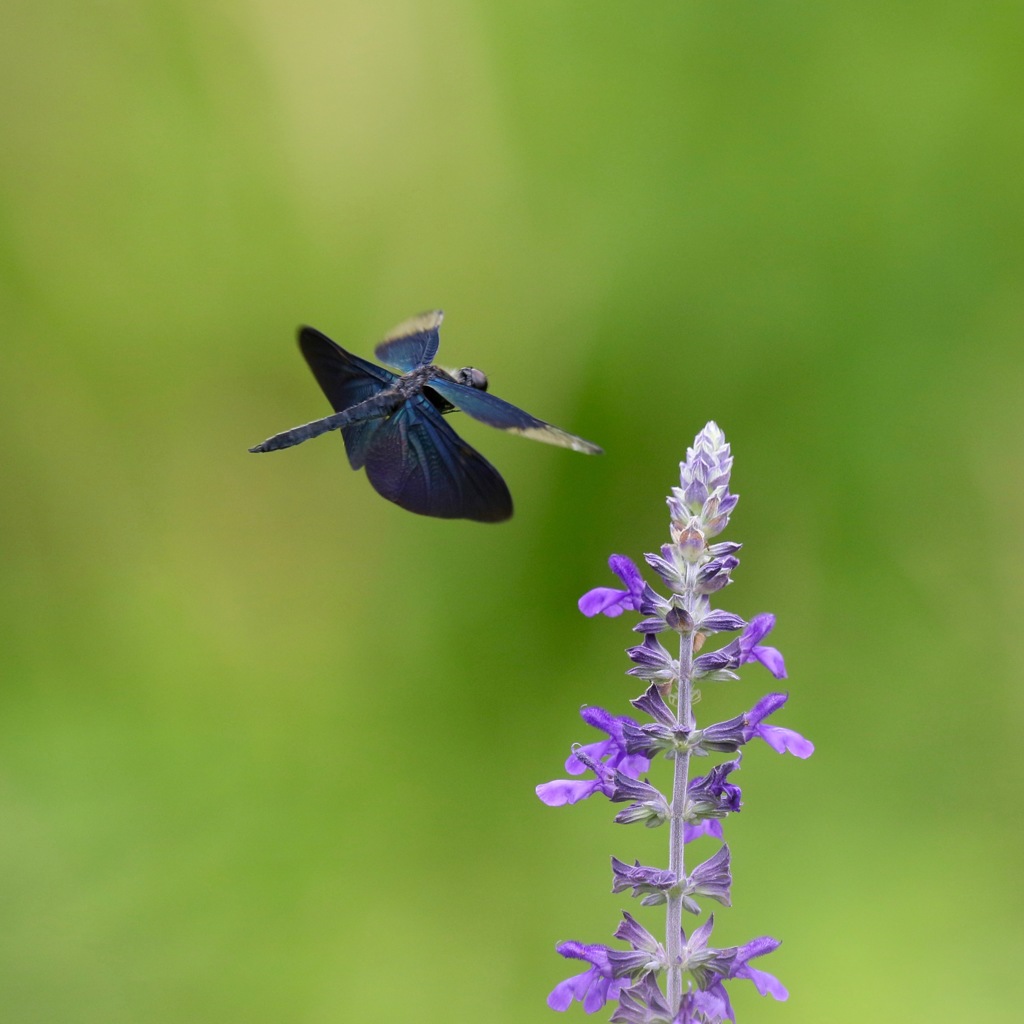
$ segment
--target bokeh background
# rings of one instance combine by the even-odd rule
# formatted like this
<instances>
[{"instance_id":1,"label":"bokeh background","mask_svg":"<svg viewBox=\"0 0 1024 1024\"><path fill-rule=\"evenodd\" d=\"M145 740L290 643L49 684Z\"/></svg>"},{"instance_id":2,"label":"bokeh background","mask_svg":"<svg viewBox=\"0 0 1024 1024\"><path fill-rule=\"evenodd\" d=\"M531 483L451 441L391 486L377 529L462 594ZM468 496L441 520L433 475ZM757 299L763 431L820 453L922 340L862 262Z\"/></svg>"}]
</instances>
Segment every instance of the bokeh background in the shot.
<instances>
[{"instance_id":1,"label":"bokeh background","mask_svg":"<svg viewBox=\"0 0 1024 1024\"><path fill-rule=\"evenodd\" d=\"M555 1022L544 996L569 971L552 950L558 939L606 940L628 899L609 895L608 855L663 860L664 832L613 826L607 804L548 810L532 794L586 734L580 704L626 710L628 622L579 617L578 594L610 580L606 555L654 550L666 537L665 497L695 431L714 417L732 440L739 505L729 536L746 544L727 606L745 615L772 609L791 674L784 723L815 739L808 763L752 747L743 765L745 813L730 820L735 908L717 913L721 944L770 932L785 942L769 964L793 992L782 1005L735 987L741 1022L1019 1021L1022 994L1024 488L1023 9L1018 2L551 1L91 0L50 4L5 0L0 18L0 546L0 1016L9 1022ZM464 420L457 425L508 477L518 513L499 527L421 519L378 499L330 436L280 455L250 457L247 446L327 410L293 343L296 325L310 322L363 355L397 320L435 305L447 309L441 361L484 367L497 393L606 447L600 460L530 443ZM741 684L708 689L701 713L724 718L750 705L772 682L752 667Z\"/></svg>"}]
</instances>

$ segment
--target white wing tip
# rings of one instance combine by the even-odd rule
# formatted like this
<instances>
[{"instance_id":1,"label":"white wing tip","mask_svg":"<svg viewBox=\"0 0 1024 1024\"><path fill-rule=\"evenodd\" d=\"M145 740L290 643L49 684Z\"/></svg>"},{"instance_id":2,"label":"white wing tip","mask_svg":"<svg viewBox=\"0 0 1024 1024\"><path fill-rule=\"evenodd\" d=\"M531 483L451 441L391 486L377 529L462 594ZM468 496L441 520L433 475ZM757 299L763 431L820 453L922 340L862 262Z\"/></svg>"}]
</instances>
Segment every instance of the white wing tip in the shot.
<instances>
[{"instance_id":1,"label":"white wing tip","mask_svg":"<svg viewBox=\"0 0 1024 1024\"><path fill-rule=\"evenodd\" d=\"M550 425L539 427L511 428L511 432L518 433L528 438L563 447L586 454L603 454L603 449L589 441Z\"/></svg>"},{"instance_id":2,"label":"white wing tip","mask_svg":"<svg viewBox=\"0 0 1024 1024\"><path fill-rule=\"evenodd\" d=\"M435 309L418 314L403 321L388 332L380 341L385 342L398 339L411 335L439 329L444 317L443 310Z\"/></svg>"}]
</instances>

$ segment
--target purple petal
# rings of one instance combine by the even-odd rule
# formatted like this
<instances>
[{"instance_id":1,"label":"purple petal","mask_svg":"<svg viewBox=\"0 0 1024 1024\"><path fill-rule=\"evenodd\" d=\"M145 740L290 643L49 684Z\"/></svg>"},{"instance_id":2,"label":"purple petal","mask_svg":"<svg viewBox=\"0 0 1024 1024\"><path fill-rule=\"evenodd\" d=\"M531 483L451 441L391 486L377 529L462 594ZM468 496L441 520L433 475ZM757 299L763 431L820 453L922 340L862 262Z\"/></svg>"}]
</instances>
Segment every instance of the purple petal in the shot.
<instances>
[{"instance_id":1,"label":"purple petal","mask_svg":"<svg viewBox=\"0 0 1024 1024\"><path fill-rule=\"evenodd\" d=\"M607 947L599 945L588 945L574 941L560 943L556 948L559 954L567 958L581 959L592 964L591 968L558 984L548 997L548 1005L554 1010L565 1011L574 999L582 1002L586 1013L594 1013L611 999L617 998L619 991L627 985L628 981L612 978Z\"/></svg>"},{"instance_id":2,"label":"purple petal","mask_svg":"<svg viewBox=\"0 0 1024 1024\"><path fill-rule=\"evenodd\" d=\"M628 984L628 978L624 980L605 978L596 967L559 983L548 996L547 1002L550 1008L559 1011L566 1011L574 999L583 1003L584 1010L588 1013L593 1013L600 1009L611 999L617 998L619 991Z\"/></svg>"},{"instance_id":3,"label":"purple petal","mask_svg":"<svg viewBox=\"0 0 1024 1024\"><path fill-rule=\"evenodd\" d=\"M689 843L702 836L708 836L721 840L725 838L720 821L716 819L706 819L693 824L684 824L684 843Z\"/></svg>"},{"instance_id":4,"label":"purple petal","mask_svg":"<svg viewBox=\"0 0 1024 1024\"><path fill-rule=\"evenodd\" d=\"M750 620L739 641L745 652L758 644L775 626L775 616L769 613L760 613Z\"/></svg>"},{"instance_id":5,"label":"purple petal","mask_svg":"<svg viewBox=\"0 0 1024 1024\"><path fill-rule=\"evenodd\" d=\"M620 773L626 776L634 779L638 779L640 775L649 770L651 758L641 753L627 755L620 759L617 766Z\"/></svg>"},{"instance_id":6,"label":"purple petal","mask_svg":"<svg viewBox=\"0 0 1024 1024\"><path fill-rule=\"evenodd\" d=\"M602 613L609 617L619 616L628 605L628 601L630 596L628 592L606 587L598 587L587 592L578 600L578 608L586 617L592 617Z\"/></svg>"},{"instance_id":7,"label":"purple petal","mask_svg":"<svg viewBox=\"0 0 1024 1024\"><path fill-rule=\"evenodd\" d=\"M577 996L578 983L592 972L589 970L579 975L574 976L559 983L550 993L547 998L547 1005L552 1009L558 1011L566 1011Z\"/></svg>"},{"instance_id":8,"label":"purple petal","mask_svg":"<svg viewBox=\"0 0 1024 1024\"><path fill-rule=\"evenodd\" d=\"M785 987L773 974L745 965L736 971L734 977L750 979L761 996L770 995L778 1001L784 1001L788 999L789 992Z\"/></svg>"},{"instance_id":9,"label":"purple petal","mask_svg":"<svg viewBox=\"0 0 1024 1024\"><path fill-rule=\"evenodd\" d=\"M769 725L760 725L753 731L773 749L780 754L788 752L800 758L804 759L812 755L815 749L813 743L795 731L781 727Z\"/></svg>"},{"instance_id":10,"label":"purple petal","mask_svg":"<svg viewBox=\"0 0 1024 1024\"><path fill-rule=\"evenodd\" d=\"M594 705L583 705L580 710L580 715L585 723L612 736L617 718L605 709Z\"/></svg>"},{"instance_id":11,"label":"purple petal","mask_svg":"<svg viewBox=\"0 0 1024 1024\"><path fill-rule=\"evenodd\" d=\"M778 949L782 942L771 936L761 936L751 940L737 948L737 964L744 964L754 958L766 955Z\"/></svg>"},{"instance_id":12,"label":"purple petal","mask_svg":"<svg viewBox=\"0 0 1024 1024\"><path fill-rule=\"evenodd\" d=\"M617 999L620 991L629 985L629 978L611 979L598 975L593 980L582 1002L584 1010L588 1015L596 1012L612 999Z\"/></svg>"},{"instance_id":13,"label":"purple petal","mask_svg":"<svg viewBox=\"0 0 1024 1024\"><path fill-rule=\"evenodd\" d=\"M771 953L780 946L780 941L770 936L763 936L752 940L737 949L737 955L730 976L736 978L745 978L751 980L761 995L772 995L776 1000L783 1001L788 998L788 991L774 975L749 966L749 960Z\"/></svg>"},{"instance_id":14,"label":"purple petal","mask_svg":"<svg viewBox=\"0 0 1024 1024\"><path fill-rule=\"evenodd\" d=\"M771 672L779 680L787 677L783 656L775 647L757 645L752 649L752 656Z\"/></svg>"},{"instance_id":15,"label":"purple petal","mask_svg":"<svg viewBox=\"0 0 1024 1024\"><path fill-rule=\"evenodd\" d=\"M560 806L571 805L589 797L600 789L600 781L596 780L554 780L550 782L538 785L535 790L542 802L549 806Z\"/></svg>"},{"instance_id":16,"label":"purple petal","mask_svg":"<svg viewBox=\"0 0 1024 1024\"><path fill-rule=\"evenodd\" d=\"M783 707L788 700L788 693L769 693L760 699L744 717L748 725L754 726L773 713Z\"/></svg>"},{"instance_id":17,"label":"purple petal","mask_svg":"<svg viewBox=\"0 0 1024 1024\"><path fill-rule=\"evenodd\" d=\"M638 596L644 587L644 581L638 568L632 560L626 556L613 554L609 558L608 564L614 573L622 580L630 594Z\"/></svg>"}]
</instances>

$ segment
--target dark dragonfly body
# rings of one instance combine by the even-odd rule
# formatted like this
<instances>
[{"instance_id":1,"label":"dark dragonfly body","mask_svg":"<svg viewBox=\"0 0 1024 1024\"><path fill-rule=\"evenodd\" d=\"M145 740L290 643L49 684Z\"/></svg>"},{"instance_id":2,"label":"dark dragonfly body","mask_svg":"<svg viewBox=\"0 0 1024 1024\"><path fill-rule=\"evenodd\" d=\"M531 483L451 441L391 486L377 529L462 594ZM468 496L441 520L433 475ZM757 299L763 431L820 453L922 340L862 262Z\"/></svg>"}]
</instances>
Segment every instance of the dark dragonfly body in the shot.
<instances>
[{"instance_id":1,"label":"dark dragonfly body","mask_svg":"<svg viewBox=\"0 0 1024 1024\"><path fill-rule=\"evenodd\" d=\"M355 424L388 417L407 401L422 393L438 411L444 414L455 411L456 407L426 386L433 380L442 379L451 383L464 383L468 386L486 390L486 379L480 371L468 367L453 375L439 367L430 365L418 368L395 379L393 385L382 390L361 402L333 414L275 435L248 451L257 453L290 447L322 434ZM476 376L468 380L459 380L467 371ZM473 381L483 377L483 384ZM302 331L312 331L310 327Z\"/></svg>"},{"instance_id":2,"label":"dark dragonfly body","mask_svg":"<svg viewBox=\"0 0 1024 1024\"><path fill-rule=\"evenodd\" d=\"M512 515L512 500L505 483L494 467L455 433L442 416L458 409L495 427L589 454L601 453L600 447L551 425L486 392L488 381L482 372L470 366L451 373L431 363L439 345L440 311L431 311L402 323L374 349L377 357L405 372L400 375L350 354L317 330L304 326L299 333L300 348L320 386L336 410L333 414L276 435L249 450L262 453L292 446L330 431L341 430L352 469L366 468L369 481L382 496L411 511L430 516L498 522Z\"/></svg>"}]
</instances>

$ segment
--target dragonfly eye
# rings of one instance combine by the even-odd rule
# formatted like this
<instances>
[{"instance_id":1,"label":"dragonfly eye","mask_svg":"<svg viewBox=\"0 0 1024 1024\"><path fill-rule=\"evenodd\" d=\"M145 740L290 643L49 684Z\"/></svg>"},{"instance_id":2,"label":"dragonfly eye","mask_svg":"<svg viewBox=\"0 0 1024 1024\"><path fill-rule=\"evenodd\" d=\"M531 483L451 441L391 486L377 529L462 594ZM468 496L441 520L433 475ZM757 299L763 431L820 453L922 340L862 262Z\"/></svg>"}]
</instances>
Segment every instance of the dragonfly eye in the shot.
<instances>
[{"instance_id":1,"label":"dragonfly eye","mask_svg":"<svg viewBox=\"0 0 1024 1024\"><path fill-rule=\"evenodd\" d=\"M486 375L481 371L475 368L469 367L464 367L457 372L456 377L458 382L478 390L487 391L488 387L488 380Z\"/></svg>"}]
</instances>

